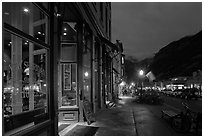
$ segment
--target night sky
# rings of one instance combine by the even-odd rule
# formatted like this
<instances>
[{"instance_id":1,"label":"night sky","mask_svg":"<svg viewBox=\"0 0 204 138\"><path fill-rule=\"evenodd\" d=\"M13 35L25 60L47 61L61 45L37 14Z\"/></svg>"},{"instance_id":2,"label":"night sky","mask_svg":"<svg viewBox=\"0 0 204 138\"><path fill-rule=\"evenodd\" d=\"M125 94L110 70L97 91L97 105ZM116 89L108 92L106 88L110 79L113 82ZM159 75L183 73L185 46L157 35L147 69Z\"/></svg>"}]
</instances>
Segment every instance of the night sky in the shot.
<instances>
[{"instance_id":1,"label":"night sky","mask_svg":"<svg viewBox=\"0 0 204 138\"><path fill-rule=\"evenodd\" d=\"M116 43L116 39L120 40L123 43L124 53L127 56L132 56L140 60L152 56L160 50L163 47L170 43L170 42L178 40L183 37L189 35L193 35L199 32L202 28L202 2L141 2L112 2L112 42Z\"/></svg>"}]
</instances>

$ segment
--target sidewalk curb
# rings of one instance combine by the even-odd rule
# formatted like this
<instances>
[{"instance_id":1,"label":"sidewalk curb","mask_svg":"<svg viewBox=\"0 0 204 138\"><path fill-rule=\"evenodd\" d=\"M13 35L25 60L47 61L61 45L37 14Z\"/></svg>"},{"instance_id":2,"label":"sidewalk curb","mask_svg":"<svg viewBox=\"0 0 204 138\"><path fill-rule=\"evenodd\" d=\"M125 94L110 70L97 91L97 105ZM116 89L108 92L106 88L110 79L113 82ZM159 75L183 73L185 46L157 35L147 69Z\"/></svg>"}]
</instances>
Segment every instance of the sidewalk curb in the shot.
<instances>
[{"instance_id":1,"label":"sidewalk curb","mask_svg":"<svg viewBox=\"0 0 204 138\"><path fill-rule=\"evenodd\" d=\"M135 127L136 136L139 136L137 128L137 123L135 118L135 114L133 108L131 108L133 115L133 119Z\"/></svg>"}]
</instances>

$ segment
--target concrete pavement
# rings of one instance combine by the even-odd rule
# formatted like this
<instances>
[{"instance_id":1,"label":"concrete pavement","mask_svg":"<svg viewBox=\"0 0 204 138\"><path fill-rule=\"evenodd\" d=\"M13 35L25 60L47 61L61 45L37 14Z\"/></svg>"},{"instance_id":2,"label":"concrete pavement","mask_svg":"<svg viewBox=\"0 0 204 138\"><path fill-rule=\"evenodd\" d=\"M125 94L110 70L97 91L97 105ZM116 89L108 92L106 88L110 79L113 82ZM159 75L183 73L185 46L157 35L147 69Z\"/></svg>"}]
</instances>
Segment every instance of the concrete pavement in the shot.
<instances>
[{"instance_id":1,"label":"concrete pavement","mask_svg":"<svg viewBox=\"0 0 204 138\"><path fill-rule=\"evenodd\" d=\"M97 131L95 132L94 136L177 136L182 135L177 133L176 133L165 120L153 114L148 108L141 104L133 103L133 98L131 97L121 97L121 100L119 100L115 107L104 109L103 109L99 112L96 115L96 122L95 122L88 126L98 127ZM64 134L72 136L74 133L68 129L64 131ZM80 122L76 124L87 126L89 125L85 122ZM87 135L83 133L82 133L80 134ZM62 132L61 135L63 135ZM81 130L76 130L79 131Z\"/></svg>"}]
</instances>

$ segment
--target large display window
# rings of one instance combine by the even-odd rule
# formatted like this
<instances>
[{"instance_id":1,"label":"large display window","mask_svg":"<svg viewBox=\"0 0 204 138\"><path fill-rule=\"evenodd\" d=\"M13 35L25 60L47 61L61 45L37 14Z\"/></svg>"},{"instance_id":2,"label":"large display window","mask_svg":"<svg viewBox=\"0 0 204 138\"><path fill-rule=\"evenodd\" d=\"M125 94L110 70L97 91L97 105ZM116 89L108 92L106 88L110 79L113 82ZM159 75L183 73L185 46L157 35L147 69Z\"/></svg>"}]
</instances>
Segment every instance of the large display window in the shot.
<instances>
[{"instance_id":1,"label":"large display window","mask_svg":"<svg viewBox=\"0 0 204 138\"><path fill-rule=\"evenodd\" d=\"M48 78L49 70L48 66L49 60L48 30L48 17L32 3L22 3L13 2L9 3L3 3L3 95L3 119L4 117L3 125L4 133L7 135L15 134L25 129L36 125L40 123L49 119L49 83Z\"/></svg>"}]
</instances>

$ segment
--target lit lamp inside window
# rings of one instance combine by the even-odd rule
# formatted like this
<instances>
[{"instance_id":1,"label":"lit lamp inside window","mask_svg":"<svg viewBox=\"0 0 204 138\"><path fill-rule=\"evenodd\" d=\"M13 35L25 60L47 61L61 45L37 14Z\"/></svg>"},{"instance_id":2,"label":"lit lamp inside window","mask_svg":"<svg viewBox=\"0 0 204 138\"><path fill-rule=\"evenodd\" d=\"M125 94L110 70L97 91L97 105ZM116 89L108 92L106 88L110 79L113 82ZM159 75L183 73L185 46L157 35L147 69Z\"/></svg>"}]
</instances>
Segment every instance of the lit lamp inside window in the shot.
<instances>
[{"instance_id":1,"label":"lit lamp inside window","mask_svg":"<svg viewBox=\"0 0 204 138\"><path fill-rule=\"evenodd\" d=\"M85 77L88 77L89 76L88 72L86 72L84 73Z\"/></svg>"}]
</instances>

